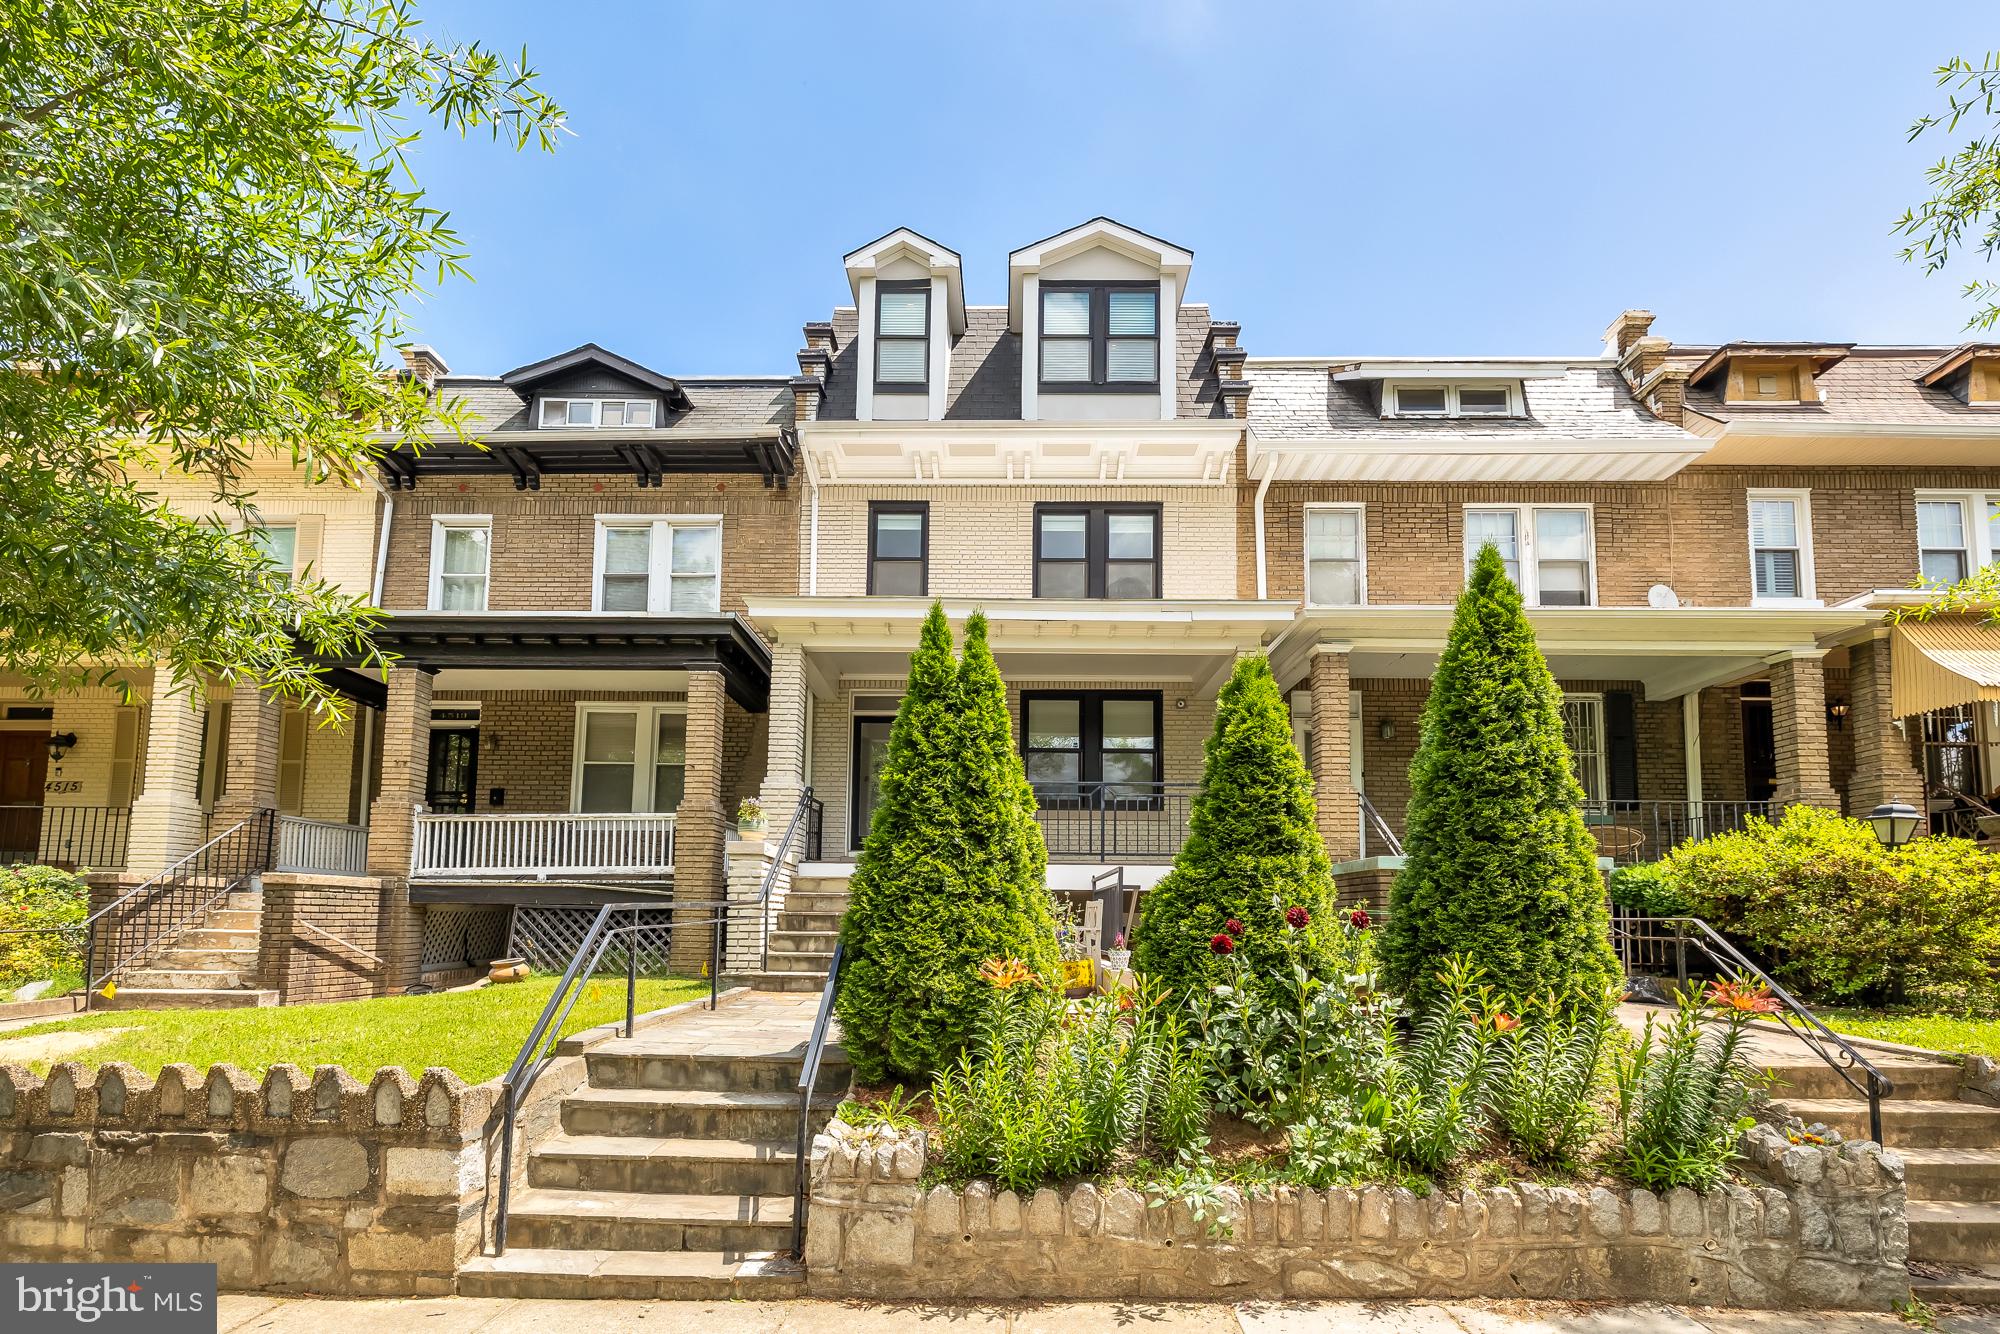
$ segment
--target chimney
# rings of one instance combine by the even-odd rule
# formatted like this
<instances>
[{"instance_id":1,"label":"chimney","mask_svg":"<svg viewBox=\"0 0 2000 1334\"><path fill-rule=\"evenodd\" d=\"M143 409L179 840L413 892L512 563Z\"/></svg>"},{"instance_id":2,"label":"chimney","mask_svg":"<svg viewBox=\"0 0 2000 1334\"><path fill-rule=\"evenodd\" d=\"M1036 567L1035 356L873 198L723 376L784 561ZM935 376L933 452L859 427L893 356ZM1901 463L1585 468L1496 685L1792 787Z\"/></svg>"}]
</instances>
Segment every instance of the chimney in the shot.
<instances>
[{"instance_id":1,"label":"chimney","mask_svg":"<svg viewBox=\"0 0 2000 1334\"><path fill-rule=\"evenodd\" d=\"M1219 382L1219 396L1228 416L1239 421L1248 417L1251 388L1245 373L1246 351L1237 344L1241 326L1230 322L1212 322L1209 328L1209 351L1214 370Z\"/></svg>"},{"instance_id":2,"label":"chimney","mask_svg":"<svg viewBox=\"0 0 2000 1334\"><path fill-rule=\"evenodd\" d=\"M1688 371L1686 367L1663 368L1655 372L1643 388L1642 399L1658 418L1676 425L1685 425L1685 399Z\"/></svg>"},{"instance_id":3,"label":"chimney","mask_svg":"<svg viewBox=\"0 0 2000 1334\"><path fill-rule=\"evenodd\" d=\"M449 374L449 367L434 348L421 344L408 344L398 347L408 372L427 389L433 388L438 379Z\"/></svg>"},{"instance_id":4,"label":"chimney","mask_svg":"<svg viewBox=\"0 0 2000 1334\"><path fill-rule=\"evenodd\" d=\"M1629 309L1622 312L1605 331L1605 355L1621 359L1633 343L1647 334L1656 317L1652 312L1641 309Z\"/></svg>"}]
</instances>

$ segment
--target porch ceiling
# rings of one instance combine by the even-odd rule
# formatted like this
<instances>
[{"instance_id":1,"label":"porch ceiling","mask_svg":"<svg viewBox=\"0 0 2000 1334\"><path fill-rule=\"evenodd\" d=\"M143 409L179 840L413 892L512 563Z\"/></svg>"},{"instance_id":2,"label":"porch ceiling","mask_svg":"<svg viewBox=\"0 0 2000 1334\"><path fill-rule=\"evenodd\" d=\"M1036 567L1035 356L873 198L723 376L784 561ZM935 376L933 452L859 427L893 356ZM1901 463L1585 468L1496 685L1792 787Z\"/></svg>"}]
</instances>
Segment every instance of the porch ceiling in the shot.
<instances>
[{"instance_id":1,"label":"porch ceiling","mask_svg":"<svg viewBox=\"0 0 2000 1334\"><path fill-rule=\"evenodd\" d=\"M1629 680L1641 682L1648 699L1669 699L1760 673L1774 657L1800 653L1820 655L1880 621L1880 613L1858 608L1540 608L1528 611L1540 646L1558 677L1574 680ZM1314 648L1323 645L1348 652L1353 677L1429 678L1451 627L1452 607L1362 607L1306 610L1271 645L1273 668L1282 684L1305 678Z\"/></svg>"},{"instance_id":2,"label":"porch ceiling","mask_svg":"<svg viewBox=\"0 0 2000 1334\"><path fill-rule=\"evenodd\" d=\"M562 670L720 671L729 696L749 711L761 712L768 706L770 651L739 617L621 616L501 612L497 613L419 613L391 615L374 633L376 645L399 658L399 664L437 673L448 669L539 672Z\"/></svg>"}]
</instances>

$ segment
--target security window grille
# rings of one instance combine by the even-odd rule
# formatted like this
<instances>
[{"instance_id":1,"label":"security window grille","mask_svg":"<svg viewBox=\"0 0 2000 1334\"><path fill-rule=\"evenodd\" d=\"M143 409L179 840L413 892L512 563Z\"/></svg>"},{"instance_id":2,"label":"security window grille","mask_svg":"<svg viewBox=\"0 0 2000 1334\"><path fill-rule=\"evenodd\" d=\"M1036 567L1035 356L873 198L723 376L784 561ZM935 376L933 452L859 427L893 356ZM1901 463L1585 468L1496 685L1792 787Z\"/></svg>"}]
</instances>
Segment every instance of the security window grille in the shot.
<instances>
[{"instance_id":1,"label":"security window grille","mask_svg":"<svg viewBox=\"0 0 2000 1334\"><path fill-rule=\"evenodd\" d=\"M1606 771L1607 748L1605 740L1604 701L1602 695L1565 695L1562 704L1565 739L1571 753L1575 772L1588 801L1602 801L1607 794Z\"/></svg>"},{"instance_id":2,"label":"security window grille","mask_svg":"<svg viewBox=\"0 0 2000 1334\"><path fill-rule=\"evenodd\" d=\"M870 508L868 594L886 596L924 596L927 591L927 552L928 504L923 502L874 502Z\"/></svg>"},{"instance_id":3,"label":"security window grille","mask_svg":"<svg viewBox=\"0 0 2000 1334\"><path fill-rule=\"evenodd\" d=\"M878 281L876 288L875 388L879 392L923 392L927 387L928 355L928 323L930 288L928 281L903 283Z\"/></svg>"},{"instance_id":4,"label":"security window grille","mask_svg":"<svg viewBox=\"0 0 2000 1334\"><path fill-rule=\"evenodd\" d=\"M1046 505L1036 509L1034 596L1046 598L1151 599L1160 597L1160 508L1156 506L1086 506Z\"/></svg>"},{"instance_id":5,"label":"security window grille","mask_svg":"<svg viewBox=\"0 0 2000 1334\"><path fill-rule=\"evenodd\" d=\"M1050 392L1142 392L1156 390L1160 380L1159 289L1155 284L1049 285L1040 288L1039 381Z\"/></svg>"}]
</instances>

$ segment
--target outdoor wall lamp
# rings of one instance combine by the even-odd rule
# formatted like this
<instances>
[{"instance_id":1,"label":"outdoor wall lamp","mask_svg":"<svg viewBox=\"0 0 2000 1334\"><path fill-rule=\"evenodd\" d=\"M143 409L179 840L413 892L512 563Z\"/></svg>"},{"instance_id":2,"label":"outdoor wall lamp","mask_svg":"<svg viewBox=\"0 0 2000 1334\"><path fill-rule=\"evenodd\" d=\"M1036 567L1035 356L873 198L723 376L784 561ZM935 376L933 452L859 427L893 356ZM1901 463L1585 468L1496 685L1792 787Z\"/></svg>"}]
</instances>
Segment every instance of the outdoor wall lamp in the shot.
<instances>
[{"instance_id":1,"label":"outdoor wall lamp","mask_svg":"<svg viewBox=\"0 0 2000 1334\"><path fill-rule=\"evenodd\" d=\"M1877 806L1868 817L1878 839L1884 846L1892 849L1911 841L1921 817L1917 809L1892 797L1890 801Z\"/></svg>"},{"instance_id":2,"label":"outdoor wall lamp","mask_svg":"<svg viewBox=\"0 0 2000 1334\"><path fill-rule=\"evenodd\" d=\"M1395 722L1389 718L1383 718L1378 725L1378 737L1385 741L1394 739L1397 734Z\"/></svg>"},{"instance_id":3,"label":"outdoor wall lamp","mask_svg":"<svg viewBox=\"0 0 2000 1334\"><path fill-rule=\"evenodd\" d=\"M60 764L67 754L78 743L75 732L51 733L45 741L51 763Z\"/></svg>"},{"instance_id":4,"label":"outdoor wall lamp","mask_svg":"<svg viewBox=\"0 0 2000 1334\"><path fill-rule=\"evenodd\" d=\"M1836 730L1842 730L1844 723L1844 719L1849 715L1850 706L1844 697L1835 697L1828 703L1827 712L1831 726Z\"/></svg>"}]
</instances>

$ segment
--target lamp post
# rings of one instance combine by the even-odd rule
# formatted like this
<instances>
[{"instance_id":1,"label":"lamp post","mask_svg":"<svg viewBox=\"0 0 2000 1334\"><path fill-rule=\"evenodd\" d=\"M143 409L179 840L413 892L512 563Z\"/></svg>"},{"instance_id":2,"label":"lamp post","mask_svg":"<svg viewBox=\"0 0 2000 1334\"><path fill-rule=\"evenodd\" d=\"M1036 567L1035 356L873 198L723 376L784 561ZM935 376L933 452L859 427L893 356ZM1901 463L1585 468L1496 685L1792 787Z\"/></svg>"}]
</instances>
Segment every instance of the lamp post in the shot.
<instances>
[{"instance_id":1,"label":"lamp post","mask_svg":"<svg viewBox=\"0 0 2000 1334\"><path fill-rule=\"evenodd\" d=\"M1914 836L1922 815L1916 808L1895 798L1874 808L1868 818L1878 839L1886 847L1892 849L1909 842Z\"/></svg>"}]
</instances>

